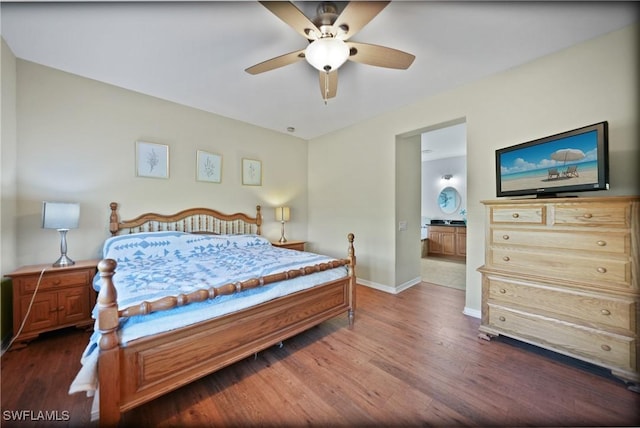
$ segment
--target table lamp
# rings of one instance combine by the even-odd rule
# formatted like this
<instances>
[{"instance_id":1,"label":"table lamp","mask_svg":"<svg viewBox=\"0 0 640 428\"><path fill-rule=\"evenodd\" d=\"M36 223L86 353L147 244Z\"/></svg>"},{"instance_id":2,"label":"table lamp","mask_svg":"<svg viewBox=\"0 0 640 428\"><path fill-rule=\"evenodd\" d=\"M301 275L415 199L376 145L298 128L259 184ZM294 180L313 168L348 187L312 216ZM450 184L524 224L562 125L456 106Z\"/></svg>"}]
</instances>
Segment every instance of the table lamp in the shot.
<instances>
[{"instance_id":1,"label":"table lamp","mask_svg":"<svg viewBox=\"0 0 640 428\"><path fill-rule=\"evenodd\" d=\"M275 210L275 214L276 220L281 222L281 237L279 241L281 243L287 242L287 239L285 237L285 230L284 223L290 220L290 207L277 207Z\"/></svg>"},{"instance_id":2,"label":"table lamp","mask_svg":"<svg viewBox=\"0 0 640 428\"><path fill-rule=\"evenodd\" d=\"M61 237L60 250L61 254L59 258L53 265L55 267L63 267L75 264L75 262L66 255L67 249L66 233L71 229L78 228L80 208L79 203L49 202L44 201L42 209L42 227L46 229L57 229Z\"/></svg>"}]
</instances>

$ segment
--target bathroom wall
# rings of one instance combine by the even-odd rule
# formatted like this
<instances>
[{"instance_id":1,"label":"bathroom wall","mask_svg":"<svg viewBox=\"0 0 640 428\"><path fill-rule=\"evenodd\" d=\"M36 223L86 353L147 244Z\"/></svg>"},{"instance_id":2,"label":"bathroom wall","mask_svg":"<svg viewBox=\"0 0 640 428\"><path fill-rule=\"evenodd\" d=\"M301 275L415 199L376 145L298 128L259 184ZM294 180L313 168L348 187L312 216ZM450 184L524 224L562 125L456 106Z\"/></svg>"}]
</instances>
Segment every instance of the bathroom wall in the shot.
<instances>
[{"instance_id":1,"label":"bathroom wall","mask_svg":"<svg viewBox=\"0 0 640 428\"><path fill-rule=\"evenodd\" d=\"M446 158L422 162L422 202L421 207L422 225L433 219L459 220L464 218L461 210L466 210L467 185L466 184L466 156L458 156L454 157ZM446 214L441 211L438 202L438 196L441 190L447 187L452 187L456 189L460 195L461 201L460 205L457 211L451 214ZM449 180L442 178L446 174L453 175Z\"/></svg>"}]
</instances>

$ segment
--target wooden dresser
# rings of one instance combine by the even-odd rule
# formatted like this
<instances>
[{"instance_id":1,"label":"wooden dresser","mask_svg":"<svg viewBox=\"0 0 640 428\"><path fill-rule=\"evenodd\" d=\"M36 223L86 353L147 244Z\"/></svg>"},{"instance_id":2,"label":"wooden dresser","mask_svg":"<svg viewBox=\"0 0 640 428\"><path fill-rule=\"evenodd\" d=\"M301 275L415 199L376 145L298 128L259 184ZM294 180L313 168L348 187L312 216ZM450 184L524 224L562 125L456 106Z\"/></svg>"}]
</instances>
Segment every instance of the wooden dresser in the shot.
<instances>
[{"instance_id":1,"label":"wooden dresser","mask_svg":"<svg viewBox=\"0 0 640 428\"><path fill-rule=\"evenodd\" d=\"M485 265L478 269L482 274L482 317L479 336L486 339L496 335L504 335L610 369L613 375L627 382L630 389L638 391L640 353L639 336L640 302L638 255L640 227L640 197L581 197L571 198L484 201L486 212L486 236Z\"/></svg>"}]
</instances>

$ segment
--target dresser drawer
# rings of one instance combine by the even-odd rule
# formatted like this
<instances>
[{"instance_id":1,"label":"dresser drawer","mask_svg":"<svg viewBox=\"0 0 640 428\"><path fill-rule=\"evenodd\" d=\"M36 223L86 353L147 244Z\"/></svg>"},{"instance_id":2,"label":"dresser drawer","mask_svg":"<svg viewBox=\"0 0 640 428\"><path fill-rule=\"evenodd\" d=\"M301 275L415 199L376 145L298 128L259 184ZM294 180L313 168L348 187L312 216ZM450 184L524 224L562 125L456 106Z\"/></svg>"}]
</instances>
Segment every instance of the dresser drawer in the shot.
<instances>
[{"instance_id":1,"label":"dresser drawer","mask_svg":"<svg viewBox=\"0 0 640 428\"><path fill-rule=\"evenodd\" d=\"M550 248L570 251L579 250L592 252L626 255L630 255L630 234L626 232L583 232L577 233L569 231L547 231L520 229L493 228L491 232L491 245L522 246L545 249Z\"/></svg>"},{"instance_id":2,"label":"dresser drawer","mask_svg":"<svg viewBox=\"0 0 640 428\"><path fill-rule=\"evenodd\" d=\"M95 270L83 269L85 270L79 270L67 272L58 272L54 275L48 275L46 271L40 283L40 290L54 289L59 287L80 286L84 286L91 283L92 275ZM30 275L32 276L19 277L14 279L18 284L20 288L20 292L23 294L33 293L38 283L39 275Z\"/></svg>"},{"instance_id":3,"label":"dresser drawer","mask_svg":"<svg viewBox=\"0 0 640 428\"><path fill-rule=\"evenodd\" d=\"M520 251L506 248L494 247L488 250L489 261L493 267L516 273L527 273L575 282L585 281L598 284L607 283L622 286L627 288L631 287L631 262L627 260L622 260L602 257L598 258L579 257L571 254L569 250L567 255L553 253Z\"/></svg>"},{"instance_id":4,"label":"dresser drawer","mask_svg":"<svg viewBox=\"0 0 640 428\"><path fill-rule=\"evenodd\" d=\"M517 206L519 205L507 206L491 207L490 212L490 220L491 224L499 224L503 223L514 224L519 224L542 225L546 224L547 212L547 207L541 204L537 205Z\"/></svg>"},{"instance_id":5,"label":"dresser drawer","mask_svg":"<svg viewBox=\"0 0 640 428\"><path fill-rule=\"evenodd\" d=\"M534 343L546 348L577 356L594 362L598 362L607 366L631 370L636 370L635 351L636 341L632 338L583 327L536 315L523 312L513 311L499 306L489 305L488 323L494 328L503 332L507 335Z\"/></svg>"},{"instance_id":6,"label":"dresser drawer","mask_svg":"<svg viewBox=\"0 0 640 428\"><path fill-rule=\"evenodd\" d=\"M575 204L559 204L555 206L554 224L558 225L579 226L594 226L629 228L631 215L629 203L609 203Z\"/></svg>"},{"instance_id":7,"label":"dresser drawer","mask_svg":"<svg viewBox=\"0 0 640 428\"><path fill-rule=\"evenodd\" d=\"M574 321L586 326L616 328L627 334L633 334L637 331L636 310L636 302L630 299L614 298L588 293L577 293L551 287L528 283L516 282L492 277L487 278L489 285L489 302L504 306L517 306L529 309L534 312L552 314L556 318Z\"/></svg>"}]
</instances>

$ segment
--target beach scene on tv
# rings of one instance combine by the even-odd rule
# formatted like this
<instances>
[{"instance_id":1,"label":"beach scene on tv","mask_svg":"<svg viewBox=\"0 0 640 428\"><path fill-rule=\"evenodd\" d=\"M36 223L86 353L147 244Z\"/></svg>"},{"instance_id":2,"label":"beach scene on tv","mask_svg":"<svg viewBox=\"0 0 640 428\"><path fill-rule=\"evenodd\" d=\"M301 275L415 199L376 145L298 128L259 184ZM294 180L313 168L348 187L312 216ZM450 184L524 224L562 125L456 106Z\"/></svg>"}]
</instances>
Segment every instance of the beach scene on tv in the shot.
<instances>
[{"instance_id":1,"label":"beach scene on tv","mask_svg":"<svg viewBox=\"0 0 640 428\"><path fill-rule=\"evenodd\" d=\"M509 191L525 189L550 188L571 185L594 184L598 183L597 154L597 131L592 131L585 133L505 152L500 155L501 175L501 191Z\"/></svg>"}]
</instances>

